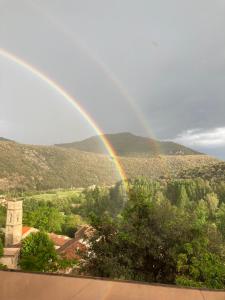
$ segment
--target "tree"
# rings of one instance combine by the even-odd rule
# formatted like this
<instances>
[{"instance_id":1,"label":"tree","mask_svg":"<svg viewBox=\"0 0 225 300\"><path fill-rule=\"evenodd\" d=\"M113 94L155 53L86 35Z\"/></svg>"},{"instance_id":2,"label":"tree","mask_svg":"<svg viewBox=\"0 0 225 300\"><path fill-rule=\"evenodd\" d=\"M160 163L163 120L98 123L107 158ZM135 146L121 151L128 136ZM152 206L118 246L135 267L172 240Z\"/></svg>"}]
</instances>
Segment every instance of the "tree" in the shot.
<instances>
[{"instance_id":1,"label":"tree","mask_svg":"<svg viewBox=\"0 0 225 300\"><path fill-rule=\"evenodd\" d=\"M108 190L103 188L97 187L96 187L92 190L93 189L89 189L84 192L86 201L84 202L84 206L83 206L85 213L85 214L87 217L90 212L97 214L95 215L100 215L104 213L107 209L108 208L109 196Z\"/></svg>"},{"instance_id":2,"label":"tree","mask_svg":"<svg viewBox=\"0 0 225 300\"><path fill-rule=\"evenodd\" d=\"M6 219L6 208L0 205L0 228L3 227L5 227Z\"/></svg>"},{"instance_id":3,"label":"tree","mask_svg":"<svg viewBox=\"0 0 225 300\"><path fill-rule=\"evenodd\" d=\"M223 288L225 284L224 243L222 234L225 227L224 216L225 209L223 205L217 210L217 201L211 201L211 206L207 200L201 199L191 202L181 182L170 185L168 193L166 184L159 186L145 180L136 180L129 188L129 199L120 215L113 217L106 213L101 216L93 214L91 224L95 229L94 234L90 241L90 248L81 269L82 272L96 276L164 283L175 283L182 285L215 288ZM199 195L208 195L204 191L208 191L208 186L204 187L202 180L202 191ZM216 208L216 224L215 218L209 211ZM172 201L168 200L167 196L173 196ZM191 186L188 193L192 193ZM195 185L190 184L193 188Z\"/></svg>"},{"instance_id":4,"label":"tree","mask_svg":"<svg viewBox=\"0 0 225 300\"><path fill-rule=\"evenodd\" d=\"M3 243L2 242L1 237L0 240L0 257L2 257L4 253ZM6 270L7 268L8 267L0 263L0 270Z\"/></svg>"},{"instance_id":5,"label":"tree","mask_svg":"<svg viewBox=\"0 0 225 300\"><path fill-rule=\"evenodd\" d=\"M0 257L4 256L3 255L3 246L1 238L0 239Z\"/></svg>"},{"instance_id":6,"label":"tree","mask_svg":"<svg viewBox=\"0 0 225 300\"><path fill-rule=\"evenodd\" d=\"M80 216L78 215L69 215L65 216L65 221L62 227L62 233L72 238L74 238L74 235L77 230L79 225L84 224L84 222Z\"/></svg>"},{"instance_id":7,"label":"tree","mask_svg":"<svg viewBox=\"0 0 225 300\"><path fill-rule=\"evenodd\" d=\"M176 283L183 286L202 287L212 288L223 289L225 288L225 266L223 262L219 256L215 254L210 252L207 248L208 244L207 240L202 239L193 241L184 245L184 253L179 254L177 264L178 274L176 278Z\"/></svg>"},{"instance_id":8,"label":"tree","mask_svg":"<svg viewBox=\"0 0 225 300\"><path fill-rule=\"evenodd\" d=\"M46 272L57 271L57 262L58 260L56 251L53 243L49 238L47 234L43 232L31 233L27 238L22 241L21 253L20 257L19 264L22 270L31 271Z\"/></svg>"},{"instance_id":9,"label":"tree","mask_svg":"<svg viewBox=\"0 0 225 300\"><path fill-rule=\"evenodd\" d=\"M25 224L48 232L61 232L63 223L64 223L64 217L56 208L47 206L48 205L43 205L32 211L30 211L26 216L25 220Z\"/></svg>"},{"instance_id":10,"label":"tree","mask_svg":"<svg viewBox=\"0 0 225 300\"><path fill-rule=\"evenodd\" d=\"M186 190L185 185L181 185L180 190L180 194L178 198L178 202L177 204L180 208L184 208L188 205L189 201L189 200Z\"/></svg>"},{"instance_id":11,"label":"tree","mask_svg":"<svg viewBox=\"0 0 225 300\"><path fill-rule=\"evenodd\" d=\"M185 232L188 230L190 222L184 214L171 205L169 201L162 197L153 201L151 184L139 180L135 182L129 193L129 199L121 215L113 220L110 216L105 214L101 217L95 217L92 221L92 226L96 229L95 234L91 241L90 255L86 259L85 270L93 275L98 276L126 279L170 283L174 282L176 274L176 248L183 244L186 236Z\"/></svg>"},{"instance_id":12,"label":"tree","mask_svg":"<svg viewBox=\"0 0 225 300\"><path fill-rule=\"evenodd\" d=\"M214 193L210 193L206 195L206 199L208 203L209 208L212 215L214 215L217 209L218 209L219 201L219 200L216 194Z\"/></svg>"},{"instance_id":13,"label":"tree","mask_svg":"<svg viewBox=\"0 0 225 300\"><path fill-rule=\"evenodd\" d=\"M218 211L217 210L216 218L216 222L218 227L221 232L223 237L224 237L224 241L225 239L225 203L222 203Z\"/></svg>"}]
</instances>

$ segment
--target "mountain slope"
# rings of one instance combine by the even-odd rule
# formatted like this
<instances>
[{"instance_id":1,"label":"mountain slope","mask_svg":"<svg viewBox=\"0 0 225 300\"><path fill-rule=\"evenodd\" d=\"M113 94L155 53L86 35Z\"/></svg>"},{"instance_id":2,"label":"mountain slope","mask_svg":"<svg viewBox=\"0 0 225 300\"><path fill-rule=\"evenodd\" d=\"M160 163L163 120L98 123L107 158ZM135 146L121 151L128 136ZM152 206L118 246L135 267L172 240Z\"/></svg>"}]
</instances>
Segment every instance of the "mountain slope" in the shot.
<instances>
[{"instance_id":1,"label":"mountain slope","mask_svg":"<svg viewBox=\"0 0 225 300\"><path fill-rule=\"evenodd\" d=\"M14 142L11 140L7 139L3 137L0 137L0 141L10 142Z\"/></svg>"},{"instance_id":2,"label":"mountain slope","mask_svg":"<svg viewBox=\"0 0 225 300\"><path fill-rule=\"evenodd\" d=\"M148 138L137 136L130 133L126 133L112 134L106 134L105 137L110 143L113 147L119 156L138 156L161 155L175 155L179 154L186 155L195 155L200 153L186 147L182 145L177 144L173 142L163 142ZM105 153L105 150L98 135L93 137L89 138L82 141L64 144L56 145L65 148L71 148L83 151L97 153Z\"/></svg>"},{"instance_id":3,"label":"mountain slope","mask_svg":"<svg viewBox=\"0 0 225 300\"><path fill-rule=\"evenodd\" d=\"M117 182L120 178L116 169L114 161L112 158L106 155L81 151L74 149L69 149L53 146L37 146L25 145L16 143L1 141L0 144L0 191L17 190L42 190L58 188L85 187L95 184L98 185L111 185ZM195 167L211 166L218 161L206 155L170 155L168 156L138 157L118 157L121 165L125 171L128 178L134 178L138 176L145 176L151 178L174 177L184 169L191 169Z\"/></svg>"},{"instance_id":4,"label":"mountain slope","mask_svg":"<svg viewBox=\"0 0 225 300\"><path fill-rule=\"evenodd\" d=\"M177 176L180 178L185 179L200 178L208 180L212 180L217 181L217 180L221 181L225 181L225 162L217 161L219 162L212 165L204 165L197 167L191 168L186 170L182 170Z\"/></svg>"}]
</instances>

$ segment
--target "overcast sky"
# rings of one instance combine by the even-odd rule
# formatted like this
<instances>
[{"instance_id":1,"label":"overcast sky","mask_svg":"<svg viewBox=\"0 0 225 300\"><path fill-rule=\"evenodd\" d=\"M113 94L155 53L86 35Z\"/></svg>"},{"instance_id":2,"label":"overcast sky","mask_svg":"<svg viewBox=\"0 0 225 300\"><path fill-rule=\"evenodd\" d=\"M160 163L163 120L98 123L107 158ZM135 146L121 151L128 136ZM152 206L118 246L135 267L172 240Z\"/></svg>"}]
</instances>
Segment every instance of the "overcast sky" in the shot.
<instances>
[{"instance_id":1,"label":"overcast sky","mask_svg":"<svg viewBox=\"0 0 225 300\"><path fill-rule=\"evenodd\" d=\"M127 131L137 134L175 141L225 159L225 0L217 0L78 0L0 0L0 47L14 54L43 72L62 86L72 95L77 98L82 107L88 112L105 133ZM25 143L50 144L78 140L96 134L84 118L75 110L73 106L48 85L26 70L0 56L0 135Z\"/></svg>"}]
</instances>

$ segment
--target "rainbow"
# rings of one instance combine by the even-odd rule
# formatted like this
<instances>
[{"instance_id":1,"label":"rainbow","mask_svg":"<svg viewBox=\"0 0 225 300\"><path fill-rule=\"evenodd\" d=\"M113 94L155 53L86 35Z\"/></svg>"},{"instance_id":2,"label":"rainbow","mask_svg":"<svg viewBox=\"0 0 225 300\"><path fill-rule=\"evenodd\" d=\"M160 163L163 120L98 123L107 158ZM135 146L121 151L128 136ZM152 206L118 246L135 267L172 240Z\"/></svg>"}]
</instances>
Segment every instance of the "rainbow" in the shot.
<instances>
[{"instance_id":1,"label":"rainbow","mask_svg":"<svg viewBox=\"0 0 225 300\"><path fill-rule=\"evenodd\" d=\"M127 103L131 109L135 114L145 133L148 137L152 137L152 141L154 141L155 137L149 123L149 120L147 120L142 110L141 110L133 96L132 96L124 85L119 79L115 73L107 66L104 61L95 54L91 52L87 46L75 33L75 32L70 30L65 24L61 22L52 15L49 10L48 12L39 5L34 0L30 0L26 2L42 15L50 23L72 43L76 47L79 49L99 68L118 91L123 98ZM154 154L160 154L160 146L156 141L152 143L149 143L149 148L153 147ZM164 167L170 174L170 170L167 159L161 159L160 162Z\"/></svg>"},{"instance_id":2,"label":"rainbow","mask_svg":"<svg viewBox=\"0 0 225 300\"><path fill-rule=\"evenodd\" d=\"M58 21L55 17L48 12L48 13L43 9L34 1L30 0L30 1L26 2L35 9L39 11L45 18L55 26L58 31L59 31L74 44L75 47L77 47L86 54L89 59L97 65L100 69L117 89L121 95L135 113L136 116L142 127L147 135L154 138L154 135L143 112L137 104L133 97L111 69L95 54L93 54L81 39L76 36L74 30L72 33L63 23ZM160 148L158 144L154 142L154 150L156 154L160 152Z\"/></svg>"},{"instance_id":3,"label":"rainbow","mask_svg":"<svg viewBox=\"0 0 225 300\"><path fill-rule=\"evenodd\" d=\"M0 56L1 56L10 61L15 63L30 72L44 82L53 89L57 92L65 99L79 112L95 131L100 137L108 153L114 161L115 166L122 181L126 186L127 178L125 172L122 167L118 157L117 156L115 151L112 146L96 123L88 113L82 107L79 103L78 100L71 95L61 86L41 71L27 62L6 50L0 47Z\"/></svg>"}]
</instances>

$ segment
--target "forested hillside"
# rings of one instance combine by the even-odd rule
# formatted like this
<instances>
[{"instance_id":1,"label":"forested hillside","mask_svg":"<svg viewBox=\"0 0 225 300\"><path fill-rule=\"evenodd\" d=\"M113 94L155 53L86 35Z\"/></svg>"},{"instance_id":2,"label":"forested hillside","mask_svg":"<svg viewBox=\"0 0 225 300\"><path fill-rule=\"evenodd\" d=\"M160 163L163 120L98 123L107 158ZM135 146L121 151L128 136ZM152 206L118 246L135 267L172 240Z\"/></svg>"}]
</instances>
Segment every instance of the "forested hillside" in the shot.
<instances>
[{"instance_id":1,"label":"forested hillside","mask_svg":"<svg viewBox=\"0 0 225 300\"><path fill-rule=\"evenodd\" d=\"M25 145L14 142L10 142L0 141L0 191L17 190L42 190L58 188L85 187L92 185L108 186L114 184L121 179L115 167L114 159L106 155L81 151L74 149L52 146L37 146ZM167 178L176 177L182 170L197 167L210 166L218 161L205 155L176 155L158 156L138 157L120 157L118 158L128 178L135 178L139 176L143 176L149 178L159 178L163 177Z\"/></svg>"}]
</instances>

